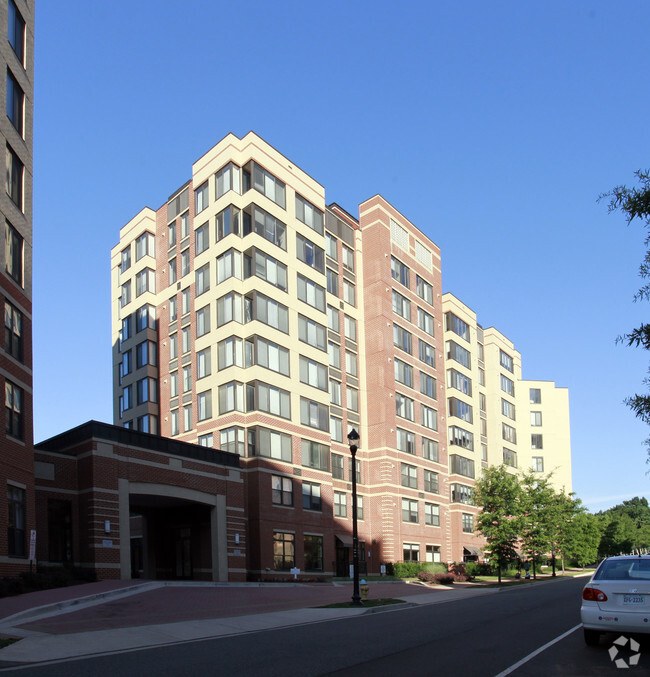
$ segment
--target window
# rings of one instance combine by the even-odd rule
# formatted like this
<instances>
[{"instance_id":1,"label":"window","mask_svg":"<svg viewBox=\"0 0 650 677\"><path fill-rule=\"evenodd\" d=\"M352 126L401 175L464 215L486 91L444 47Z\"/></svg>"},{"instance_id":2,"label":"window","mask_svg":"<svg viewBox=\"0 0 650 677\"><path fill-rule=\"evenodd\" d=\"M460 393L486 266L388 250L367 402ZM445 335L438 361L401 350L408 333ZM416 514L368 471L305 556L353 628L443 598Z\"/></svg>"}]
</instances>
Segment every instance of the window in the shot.
<instances>
[{"instance_id":1,"label":"window","mask_svg":"<svg viewBox=\"0 0 650 677\"><path fill-rule=\"evenodd\" d=\"M190 253L189 249L185 249L185 250L181 252L181 277L184 277L190 273Z\"/></svg>"},{"instance_id":2,"label":"window","mask_svg":"<svg viewBox=\"0 0 650 677\"><path fill-rule=\"evenodd\" d=\"M424 491L432 493L439 493L439 474L433 471L424 469Z\"/></svg>"},{"instance_id":3,"label":"window","mask_svg":"<svg viewBox=\"0 0 650 677\"><path fill-rule=\"evenodd\" d=\"M155 240L154 235L148 232L145 232L136 239L135 244L135 260L137 261L141 259L145 256L155 257L155 251L154 246Z\"/></svg>"},{"instance_id":4,"label":"window","mask_svg":"<svg viewBox=\"0 0 650 677\"><path fill-rule=\"evenodd\" d=\"M137 404L139 405L148 402L157 402L157 379L147 377L137 381L136 385L137 395Z\"/></svg>"},{"instance_id":5,"label":"window","mask_svg":"<svg viewBox=\"0 0 650 677\"><path fill-rule=\"evenodd\" d=\"M323 571L323 537L315 535L304 535L304 565L305 571Z\"/></svg>"},{"instance_id":6,"label":"window","mask_svg":"<svg viewBox=\"0 0 650 677\"><path fill-rule=\"evenodd\" d=\"M158 417L154 415L150 414L146 414L136 418L135 425L135 429L139 431L148 433L153 434L158 434Z\"/></svg>"},{"instance_id":7,"label":"window","mask_svg":"<svg viewBox=\"0 0 650 677\"><path fill-rule=\"evenodd\" d=\"M473 413L472 406L454 397L448 398L449 415L459 418L469 423L473 423Z\"/></svg>"},{"instance_id":8,"label":"window","mask_svg":"<svg viewBox=\"0 0 650 677\"><path fill-rule=\"evenodd\" d=\"M304 316L298 315L299 340L323 351L327 350L326 341L326 327Z\"/></svg>"},{"instance_id":9,"label":"window","mask_svg":"<svg viewBox=\"0 0 650 677\"><path fill-rule=\"evenodd\" d=\"M415 433L399 428L398 427L396 431L397 435L397 450L404 452L411 454L415 454Z\"/></svg>"},{"instance_id":10,"label":"window","mask_svg":"<svg viewBox=\"0 0 650 677\"><path fill-rule=\"evenodd\" d=\"M531 404L541 404L541 389L537 388L529 388L529 400Z\"/></svg>"},{"instance_id":11,"label":"window","mask_svg":"<svg viewBox=\"0 0 650 677\"><path fill-rule=\"evenodd\" d=\"M211 399L212 392L210 390L205 392L197 394L198 421L201 421L209 419L212 417L212 404Z\"/></svg>"},{"instance_id":12,"label":"window","mask_svg":"<svg viewBox=\"0 0 650 677\"><path fill-rule=\"evenodd\" d=\"M179 372L175 371L170 373L170 398L174 398L178 396L178 373Z\"/></svg>"},{"instance_id":13,"label":"window","mask_svg":"<svg viewBox=\"0 0 650 677\"><path fill-rule=\"evenodd\" d=\"M219 386L218 394L219 400L219 414L223 414L232 411L244 411L244 387L242 383L234 381Z\"/></svg>"},{"instance_id":14,"label":"window","mask_svg":"<svg viewBox=\"0 0 650 677\"><path fill-rule=\"evenodd\" d=\"M183 375L183 393L190 392L192 388L192 380L191 365L183 367L182 373Z\"/></svg>"},{"instance_id":15,"label":"window","mask_svg":"<svg viewBox=\"0 0 650 677\"><path fill-rule=\"evenodd\" d=\"M506 392L510 396L514 397L514 382L505 376L506 375L500 374L500 382L502 391Z\"/></svg>"},{"instance_id":16,"label":"window","mask_svg":"<svg viewBox=\"0 0 650 677\"><path fill-rule=\"evenodd\" d=\"M514 468L518 467L517 466L517 455L515 451L503 447L503 463Z\"/></svg>"},{"instance_id":17,"label":"window","mask_svg":"<svg viewBox=\"0 0 650 677\"><path fill-rule=\"evenodd\" d=\"M449 426L449 445L456 445L469 450L474 450L474 434L456 426Z\"/></svg>"},{"instance_id":18,"label":"window","mask_svg":"<svg viewBox=\"0 0 650 677\"><path fill-rule=\"evenodd\" d=\"M181 308L182 316L186 315L190 312L191 308L190 297L190 292L189 288L182 290L181 297Z\"/></svg>"},{"instance_id":19,"label":"window","mask_svg":"<svg viewBox=\"0 0 650 677\"><path fill-rule=\"evenodd\" d=\"M21 362L23 359L23 336L22 332L23 322L23 317L22 313L6 300L5 302L5 352Z\"/></svg>"},{"instance_id":20,"label":"window","mask_svg":"<svg viewBox=\"0 0 650 677\"><path fill-rule=\"evenodd\" d=\"M256 364L281 374L289 376L289 350L274 343L257 336L246 340L245 361L245 366L249 367ZM233 337L237 341L242 341Z\"/></svg>"},{"instance_id":21,"label":"window","mask_svg":"<svg viewBox=\"0 0 650 677\"><path fill-rule=\"evenodd\" d=\"M273 536L274 570L289 570L295 566L295 535L290 533L274 531Z\"/></svg>"},{"instance_id":22,"label":"window","mask_svg":"<svg viewBox=\"0 0 650 677\"><path fill-rule=\"evenodd\" d=\"M197 256L205 251L209 248L209 223L206 223L201 226L195 230L195 255Z\"/></svg>"},{"instance_id":23,"label":"window","mask_svg":"<svg viewBox=\"0 0 650 677\"><path fill-rule=\"evenodd\" d=\"M532 434L531 437L531 445L532 449L539 449L539 450L543 449L543 438L542 434Z\"/></svg>"},{"instance_id":24,"label":"window","mask_svg":"<svg viewBox=\"0 0 650 677\"><path fill-rule=\"evenodd\" d=\"M241 232L240 224L241 214L240 210L231 205L218 214L216 218L216 241L218 242L231 234L239 236Z\"/></svg>"},{"instance_id":25,"label":"window","mask_svg":"<svg viewBox=\"0 0 650 677\"><path fill-rule=\"evenodd\" d=\"M423 437L422 440L422 452L423 458L437 462L439 458L438 451L438 441Z\"/></svg>"},{"instance_id":26,"label":"window","mask_svg":"<svg viewBox=\"0 0 650 677\"><path fill-rule=\"evenodd\" d=\"M339 310L328 304L327 306L328 328L336 333L340 333L339 318L340 315Z\"/></svg>"},{"instance_id":27,"label":"window","mask_svg":"<svg viewBox=\"0 0 650 677\"><path fill-rule=\"evenodd\" d=\"M486 396L485 394L480 392L479 395L479 403L480 411L484 413L486 412Z\"/></svg>"},{"instance_id":28,"label":"window","mask_svg":"<svg viewBox=\"0 0 650 677\"><path fill-rule=\"evenodd\" d=\"M343 298L345 302L353 306L357 305L356 304L356 290L354 284L344 279L343 282Z\"/></svg>"},{"instance_id":29,"label":"window","mask_svg":"<svg viewBox=\"0 0 650 677\"><path fill-rule=\"evenodd\" d=\"M448 311L445 315L446 325L446 330L451 331L467 341L470 342L470 336L469 325L452 313Z\"/></svg>"},{"instance_id":30,"label":"window","mask_svg":"<svg viewBox=\"0 0 650 677\"><path fill-rule=\"evenodd\" d=\"M421 420L422 426L434 431L438 429L437 412L436 410L421 403Z\"/></svg>"},{"instance_id":31,"label":"window","mask_svg":"<svg viewBox=\"0 0 650 677\"><path fill-rule=\"evenodd\" d=\"M196 311L196 337L198 338L210 332L210 306L208 305Z\"/></svg>"},{"instance_id":32,"label":"window","mask_svg":"<svg viewBox=\"0 0 650 677\"><path fill-rule=\"evenodd\" d=\"M462 503L470 505L473 505L473 496L472 487L460 484L452 484L450 488L451 502L454 503Z\"/></svg>"},{"instance_id":33,"label":"window","mask_svg":"<svg viewBox=\"0 0 650 677\"><path fill-rule=\"evenodd\" d=\"M286 240L286 225L278 219L255 205L251 205L251 212L245 211L243 216L244 224L244 236L254 232L274 244L286 251L287 247Z\"/></svg>"},{"instance_id":34,"label":"window","mask_svg":"<svg viewBox=\"0 0 650 677\"><path fill-rule=\"evenodd\" d=\"M171 360L176 359L178 355L177 344L177 334L175 333L170 335L169 340L169 359Z\"/></svg>"},{"instance_id":35,"label":"window","mask_svg":"<svg viewBox=\"0 0 650 677\"><path fill-rule=\"evenodd\" d=\"M180 431L179 424L179 413L178 409L170 411L170 417L171 433L173 436L178 435Z\"/></svg>"},{"instance_id":36,"label":"window","mask_svg":"<svg viewBox=\"0 0 650 677\"><path fill-rule=\"evenodd\" d=\"M430 545L426 545L426 562L441 562L441 550L440 546Z\"/></svg>"},{"instance_id":37,"label":"window","mask_svg":"<svg viewBox=\"0 0 650 677\"><path fill-rule=\"evenodd\" d=\"M233 321L241 323L243 319L242 307L243 307L241 295L234 292L231 292L217 299L217 328Z\"/></svg>"},{"instance_id":38,"label":"window","mask_svg":"<svg viewBox=\"0 0 650 677\"><path fill-rule=\"evenodd\" d=\"M516 436L516 430L514 427L510 426L505 423L502 423L502 438L506 441L516 444L517 441Z\"/></svg>"},{"instance_id":39,"label":"window","mask_svg":"<svg viewBox=\"0 0 650 677\"><path fill-rule=\"evenodd\" d=\"M347 408L352 411L357 412L359 411L359 405L358 400L359 394L357 389L347 386L346 389L346 398Z\"/></svg>"},{"instance_id":40,"label":"window","mask_svg":"<svg viewBox=\"0 0 650 677\"><path fill-rule=\"evenodd\" d=\"M344 334L347 339L356 343L357 339L357 323L355 319L347 315L344 315Z\"/></svg>"},{"instance_id":41,"label":"window","mask_svg":"<svg viewBox=\"0 0 650 677\"><path fill-rule=\"evenodd\" d=\"M18 232L7 220L5 223L5 249L6 271L11 278L21 286L23 283L23 238ZM131 284L130 280L122 286L121 306L126 305L131 299Z\"/></svg>"},{"instance_id":42,"label":"window","mask_svg":"<svg viewBox=\"0 0 650 677\"><path fill-rule=\"evenodd\" d=\"M344 480L344 460L343 455L331 453L331 464L332 478Z\"/></svg>"},{"instance_id":43,"label":"window","mask_svg":"<svg viewBox=\"0 0 650 677\"><path fill-rule=\"evenodd\" d=\"M409 286L409 268L394 257L391 257L391 272L392 278L408 288Z\"/></svg>"},{"instance_id":44,"label":"window","mask_svg":"<svg viewBox=\"0 0 650 677\"><path fill-rule=\"evenodd\" d=\"M429 503L425 503L425 524L432 526L440 526L440 512L439 505Z\"/></svg>"},{"instance_id":45,"label":"window","mask_svg":"<svg viewBox=\"0 0 650 677\"><path fill-rule=\"evenodd\" d=\"M145 268L137 273L135 277L136 298L146 292L150 292L155 293L155 271L149 268Z\"/></svg>"},{"instance_id":46,"label":"window","mask_svg":"<svg viewBox=\"0 0 650 677\"><path fill-rule=\"evenodd\" d=\"M450 369L446 372L448 377L447 382L448 387L457 389L462 393L469 396L472 396L472 383L470 378L460 373L454 369Z\"/></svg>"},{"instance_id":47,"label":"window","mask_svg":"<svg viewBox=\"0 0 650 677\"><path fill-rule=\"evenodd\" d=\"M404 463L401 463L401 486L409 488L417 489L417 467L415 466Z\"/></svg>"},{"instance_id":48,"label":"window","mask_svg":"<svg viewBox=\"0 0 650 677\"><path fill-rule=\"evenodd\" d=\"M300 380L301 382L322 390L327 390L328 384L328 371L326 366L300 355L299 362Z\"/></svg>"},{"instance_id":49,"label":"window","mask_svg":"<svg viewBox=\"0 0 650 677\"><path fill-rule=\"evenodd\" d=\"M357 496L357 519L359 520L363 520L364 518L364 500L363 496Z\"/></svg>"},{"instance_id":50,"label":"window","mask_svg":"<svg viewBox=\"0 0 650 677\"><path fill-rule=\"evenodd\" d=\"M290 392L271 385L257 381L254 382L247 384L247 411L261 411L287 419L291 419L290 400Z\"/></svg>"},{"instance_id":51,"label":"window","mask_svg":"<svg viewBox=\"0 0 650 677\"><path fill-rule=\"evenodd\" d=\"M119 367L120 380L120 384L122 384L123 378L132 372L132 351L128 350L122 354L121 359L122 357Z\"/></svg>"},{"instance_id":52,"label":"window","mask_svg":"<svg viewBox=\"0 0 650 677\"><path fill-rule=\"evenodd\" d=\"M473 533L474 529L473 522L473 515L464 513L462 515L462 531L465 533Z\"/></svg>"},{"instance_id":53,"label":"window","mask_svg":"<svg viewBox=\"0 0 650 677\"><path fill-rule=\"evenodd\" d=\"M195 191L195 215L197 215L208 207L209 200L208 185L208 180L200 186Z\"/></svg>"},{"instance_id":54,"label":"window","mask_svg":"<svg viewBox=\"0 0 650 677\"><path fill-rule=\"evenodd\" d=\"M345 350L345 359L346 373L352 376L356 377L358 373L358 362L357 355L351 351Z\"/></svg>"},{"instance_id":55,"label":"window","mask_svg":"<svg viewBox=\"0 0 650 677\"><path fill-rule=\"evenodd\" d=\"M210 284L209 263L196 270L195 276L196 282L196 287L195 294L197 297L202 294L209 290Z\"/></svg>"},{"instance_id":56,"label":"window","mask_svg":"<svg viewBox=\"0 0 650 677\"><path fill-rule=\"evenodd\" d=\"M321 495L321 488L319 484L303 481L302 486L302 503L303 509L309 510L320 511L322 510Z\"/></svg>"},{"instance_id":57,"label":"window","mask_svg":"<svg viewBox=\"0 0 650 677\"><path fill-rule=\"evenodd\" d=\"M417 311L418 321L418 327L422 330L428 334L433 337L434 335L434 319L432 315L422 309L418 307Z\"/></svg>"},{"instance_id":58,"label":"window","mask_svg":"<svg viewBox=\"0 0 650 677\"><path fill-rule=\"evenodd\" d=\"M296 218L307 225L313 230L321 235L323 234L323 213L309 202L297 194L295 195L295 204Z\"/></svg>"},{"instance_id":59,"label":"window","mask_svg":"<svg viewBox=\"0 0 650 677\"><path fill-rule=\"evenodd\" d=\"M420 372L420 392L425 395L433 399L437 399L437 383L436 379L432 376L423 372Z\"/></svg>"},{"instance_id":60,"label":"window","mask_svg":"<svg viewBox=\"0 0 650 677\"><path fill-rule=\"evenodd\" d=\"M8 7L8 40L20 63L24 66L25 34L25 22L17 8L13 0L9 0Z\"/></svg>"},{"instance_id":61,"label":"window","mask_svg":"<svg viewBox=\"0 0 650 677\"><path fill-rule=\"evenodd\" d=\"M7 485L8 511L8 531L7 554L11 557L26 557L26 493L24 489L11 485ZM11 1L9 5L14 5Z\"/></svg>"},{"instance_id":62,"label":"window","mask_svg":"<svg viewBox=\"0 0 650 677\"><path fill-rule=\"evenodd\" d=\"M454 454L449 456L450 466L450 473L461 475L470 478L475 478L475 465L473 460Z\"/></svg>"},{"instance_id":63,"label":"window","mask_svg":"<svg viewBox=\"0 0 650 677\"><path fill-rule=\"evenodd\" d=\"M330 467L329 463L330 451L328 446L310 440L302 439L301 443L302 461L303 466L325 471L329 472Z\"/></svg>"},{"instance_id":64,"label":"window","mask_svg":"<svg viewBox=\"0 0 650 677\"><path fill-rule=\"evenodd\" d=\"M535 472L544 472L544 461L543 457L539 456L532 456L532 470Z\"/></svg>"},{"instance_id":65,"label":"window","mask_svg":"<svg viewBox=\"0 0 650 677\"><path fill-rule=\"evenodd\" d=\"M354 253L352 249L342 244L342 262L344 267L351 271L354 271Z\"/></svg>"},{"instance_id":66,"label":"window","mask_svg":"<svg viewBox=\"0 0 650 677\"><path fill-rule=\"evenodd\" d=\"M140 368L147 365L157 366L157 344L153 341L147 340L140 343L136 346L136 368Z\"/></svg>"},{"instance_id":67,"label":"window","mask_svg":"<svg viewBox=\"0 0 650 677\"><path fill-rule=\"evenodd\" d=\"M256 249L252 249L249 253L245 254L244 259L244 278L247 279L254 276L266 281L284 291L287 291L287 267L273 258Z\"/></svg>"},{"instance_id":68,"label":"window","mask_svg":"<svg viewBox=\"0 0 650 677\"><path fill-rule=\"evenodd\" d=\"M18 156L7 143L6 150L6 191L8 195L17 207L22 211L23 207L23 184L24 166Z\"/></svg>"},{"instance_id":69,"label":"window","mask_svg":"<svg viewBox=\"0 0 650 677\"><path fill-rule=\"evenodd\" d=\"M453 341L447 341L446 344L447 359L454 360L470 370L471 368L471 359L470 352Z\"/></svg>"},{"instance_id":70,"label":"window","mask_svg":"<svg viewBox=\"0 0 650 677\"><path fill-rule=\"evenodd\" d=\"M213 448L214 444L214 438L212 433L207 434L198 436L198 441L199 445L205 447L209 448Z\"/></svg>"},{"instance_id":71,"label":"window","mask_svg":"<svg viewBox=\"0 0 650 677\"><path fill-rule=\"evenodd\" d=\"M176 243L176 222L174 221L168 225L168 248L172 248Z\"/></svg>"},{"instance_id":72,"label":"window","mask_svg":"<svg viewBox=\"0 0 650 677\"><path fill-rule=\"evenodd\" d=\"M419 562L419 545L415 544L403 543L403 562Z\"/></svg>"},{"instance_id":73,"label":"window","mask_svg":"<svg viewBox=\"0 0 650 677\"><path fill-rule=\"evenodd\" d=\"M394 323L393 327L393 331L394 345L405 352L411 354L412 350L412 334Z\"/></svg>"},{"instance_id":74,"label":"window","mask_svg":"<svg viewBox=\"0 0 650 677\"><path fill-rule=\"evenodd\" d=\"M530 425L533 427L538 427L542 425L542 412L538 411L530 411Z\"/></svg>"},{"instance_id":75,"label":"window","mask_svg":"<svg viewBox=\"0 0 650 677\"><path fill-rule=\"evenodd\" d=\"M509 371L512 372L514 371L513 362L513 358L502 350L500 350L500 365Z\"/></svg>"},{"instance_id":76,"label":"window","mask_svg":"<svg viewBox=\"0 0 650 677\"><path fill-rule=\"evenodd\" d=\"M220 449L241 456L245 456L245 431L243 428L236 426L231 426L220 431Z\"/></svg>"},{"instance_id":77,"label":"window","mask_svg":"<svg viewBox=\"0 0 650 677\"><path fill-rule=\"evenodd\" d=\"M338 491L334 491L334 517L347 517L347 497L346 493Z\"/></svg>"},{"instance_id":78,"label":"window","mask_svg":"<svg viewBox=\"0 0 650 677\"><path fill-rule=\"evenodd\" d=\"M301 416L301 424L325 431L329 431L329 406L302 397L300 398Z\"/></svg>"},{"instance_id":79,"label":"window","mask_svg":"<svg viewBox=\"0 0 650 677\"><path fill-rule=\"evenodd\" d=\"M340 345L337 344L330 341L328 341L327 347L328 351L329 365L339 370L341 366L340 361Z\"/></svg>"},{"instance_id":80,"label":"window","mask_svg":"<svg viewBox=\"0 0 650 677\"><path fill-rule=\"evenodd\" d=\"M23 433L24 429L23 420L23 406L24 394L21 388L6 380L5 383L5 401L6 423L6 433L11 436L18 439L23 439Z\"/></svg>"},{"instance_id":81,"label":"window","mask_svg":"<svg viewBox=\"0 0 650 677\"><path fill-rule=\"evenodd\" d=\"M334 260L338 260L337 246L338 240L332 235L328 232L325 233L326 245L326 252L327 256Z\"/></svg>"},{"instance_id":82,"label":"window","mask_svg":"<svg viewBox=\"0 0 650 677\"><path fill-rule=\"evenodd\" d=\"M131 250L130 246L121 251L121 261L119 267L121 275L123 273L131 267Z\"/></svg>"},{"instance_id":83,"label":"window","mask_svg":"<svg viewBox=\"0 0 650 677\"><path fill-rule=\"evenodd\" d=\"M419 339L419 356L421 361L430 366L435 368L435 350L433 346L425 342L421 339Z\"/></svg>"},{"instance_id":84,"label":"window","mask_svg":"<svg viewBox=\"0 0 650 677\"><path fill-rule=\"evenodd\" d=\"M229 163L215 174L215 198L218 199L226 193L231 190L239 194L241 190L241 168L233 163Z\"/></svg>"},{"instance_id":85,"label":"window","mask_svg":"<svg viewBox=\"0 0 650 677\"><path fill-rule=\"evenodd\" d=\"M197 364L197 380L205 377L211 375L211 348L209 347L201 351L197 352L196 356Z\"/></svg>"},{"instance_id":86,"label":"window","mask_svg":"<svg viewBox=\"0 0 650 677\"><path fill-rule=\"evenodd\" d=\"M309 240L299 233L296 233L296 254L298 259L322 273L325 269L324 256L324 250L311 241Z\"/></svg>"},{"instance_id":87,"label":"window","mask_svg":"<svg viewBox=\"0 0 650 677\"><path fill-rule=\"evenodd\" d=\"M326 280L327 292L336 296L339 294L338 287L338 273L330 268L326 268Z\"/></svg>"},{"instance_id":88,"label":"window","mask_svg":"<svg viewBox=\"0 0 650 677\"><path fill-rule=\"evenodd\" d=\"M354 465L352 457L349 460L349 476L351 481L353 477L353 467L356 467L355 474L355 480L357 485L361 483L361 463L359 459L354 459Z\"/></svg>"},{"instance_id":89,"label":"window","mask_svg":"<svg viewBox=\"0 0 650 677\"><path fill-rule=\"evenodd\" d=\"M414 400L399 393L395 393L396 409L396 415L407 420L414 421Z\"/></svg>"},{"instance_id":90,"label":"window","mask_svg":"<svg viewBox=\"0 0 650 677\"><path fill-rule=\"evenodd\" d=\"M288 308L285 306L260 293L255 293L251 296L247 296L244 301L245 319L246 322L257 320L281 331L288 334Z\"/></svg>"},{"instance_id":91,"label":"window","mask_svg":"<svg viewBox=\"0 0 650 677\"><path fill-rule=\"evenodd\" d=\"M394 312L408 321L411 322L411 304L409 300L398 292L393 289L392 296L392 307Z\"/></svg>"},{"instance_id":92,"label":"window","mask_svg":"<svg viewBox=\"0 0 650 677\"><path fill-rule=\"evenodd\" d=\"M168 284L171 285L177 282L177 271L176 258L172 258L168 263Z\"/></svg>"},{"instance_id":93,"label":"window","mask_svg":"<svg viewBox=\"0 0 650 677\"><path fill-rule=\"evenodd\" d=\"M316 309L325 312L326 308L325 297L325 289L320 285L298 273L297 278L297 294L299 299Z\"/></svg>"},{"instance_id":94,"label":"window","mask_svg":"<svg viewBox=\"0 0 650 677\"><path fill-rule=\"evenodd\" d=\"M284 209L286 208L285 191L285 184L259 165L253 162L253 187L258 191L277 204Z\"/></svg>"},{"instance_id":95,"label":"window","mask_svg":"<svg viewBox=\"0 0 650 677\"><path fill-rule=\"evenodd\" d=\"M15 128L22 137L24 126L24 92L11 72L7 68L7 94L6 111L8 117Z\"/></svg>"},{"instance_id":96,"label":"window","mask_svg":"<svg viewBox=\"0 0 650 677\"><path fill-rule=\"evenodd\" d=\"M217 266L217 285L232 277L239 279L242 279L242 264L241 253L234 249L230 249L216 258Z\"/></svg>"},{"instance_id":97,"label":"window","mask_svg":"<svg viewBox=\"0 0 650 677\"><path fill-rule=\"evenodd\" d=\"M503 415L513 420L516 420L515 409L515 405L508 401L502 398L501 401L502 415Z\"/></svg>"},{"instance_id":98,"label":"window","mask_svg":"<svg viewBox=\"0 0 650 677\"><path fill-rule=\"evenodd\" d=\"M419 297L433 306L433 288L431 284L426 281L418 275L416 277L416 291Z\"/></svg>"},{"instance_id":99,"label":"window","mask_svg":"<svg viewBox=\"0 0 650 677\"><path fill-rule=\"evenodd\" d=\"M418 501L406 498L402 498L402 521L412 523L418 523Z\"/></svg>"},{"instance_id":100,"label":"window","mask_svg":"<svg viewBox=\"0 0 650 677\"><path fill-rule=\"evenodd\" d=\"M249 456L259 456L292 463L292 444L290 435L265 428L260 427L248 430Z\"/></svg>"},{"instance_id":101,"label":"window","mask_svg":"<svg viewBox=\"0 0 650 677\"><path fill-rule=\"evenodd\" d=\"M119 403L120 405L120 417L122 417L125 411L133 407L132 385L129 385L123 388Z\"/></svg>"},{"instance_id":102,"label":"window","mask_svg":"<svg viewBox=\"0 0 650 677\"><path fill-rule=\"evenodd\" d=\"M149 304L146 304L137 309L136 314L136 333L144 330L148 328L152 329L156 329L155 312L155 307Z\"/></svg>"},{"instance_id":103,"label":"window","mask_svg":"<svg viewBox=\"0 0 650 677\"><path fill-rule=\"evenodd\" d=\"M329 383L330 403L340 407L342 405L341 388L341 384L340 382L330 378Z\"/></svg>"},{"instance_id":104,"label":"window","mask_svg":"<svg viewBox=\"0 0 650 677\"><path fill-rule=\"evenodd\" d=\"M124 342L131 338L132 334L132 317L133 316L129 315L122 319L122 323L120 333L120 341Z\"/></svg>"}]
</instances>

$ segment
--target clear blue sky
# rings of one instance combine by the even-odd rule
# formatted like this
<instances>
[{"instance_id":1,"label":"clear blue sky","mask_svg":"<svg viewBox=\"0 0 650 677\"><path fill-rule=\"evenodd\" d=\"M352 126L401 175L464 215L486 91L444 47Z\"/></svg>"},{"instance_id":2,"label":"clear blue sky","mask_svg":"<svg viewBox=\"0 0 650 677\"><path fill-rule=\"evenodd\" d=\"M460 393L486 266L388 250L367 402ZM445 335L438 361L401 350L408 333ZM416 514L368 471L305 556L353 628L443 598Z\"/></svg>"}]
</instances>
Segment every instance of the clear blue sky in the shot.
<instances>
[{"instance_id":1,"label":"clear blue sky","mask_svg":"<svg viewBox=\"0 0 650 677\"><path fill-rule=\"evenodd\" d=\"M497 326L522 352L524 378L552 380L570 389L574 489L592 511L603 509L635 495L650 495L644 441L650 432L622 403L626 396L642 389L649 355L615 344L616 336L649 318L650 304L633 302L645 233L640 225L626 227L622 216L610 215L596 197L619 183L633 183L635 169L650 167L648 35L650 4L643 0L579 1L555 0L386 2L210 2L37 0L34 159L34 367L35 435L38 442L91 419L112 422L110 249L118 242L120 228L145 205L156 209L191 176L191 164L226 134L255 131L326 187L326 197L356 215L358 203L379 192L442 247L444 287L475 309L483 326Z\"/></svg>"}]
</instances>

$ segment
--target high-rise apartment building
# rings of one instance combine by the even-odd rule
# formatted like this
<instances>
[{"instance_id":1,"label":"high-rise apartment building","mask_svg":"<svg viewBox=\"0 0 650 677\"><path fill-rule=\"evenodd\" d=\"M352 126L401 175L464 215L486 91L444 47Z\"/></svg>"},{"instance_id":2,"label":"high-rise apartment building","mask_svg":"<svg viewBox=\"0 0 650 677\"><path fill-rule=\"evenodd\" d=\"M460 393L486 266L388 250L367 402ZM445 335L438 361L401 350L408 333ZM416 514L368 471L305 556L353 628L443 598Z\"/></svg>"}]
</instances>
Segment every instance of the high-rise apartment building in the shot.
<instances>
[{"instance_id":1,"label":"high-rise apartment building","mask_svg":"<svg viewBox=\"0 0 650 677\"><path fill-rule=\"evenodd\" d=\"M5 147L6 163L5 193L0 195L0 208L4 222L5 244L0 279L5 321L4 350L0 352L0 366L5 392L5 422L0 431L0 479L6 498L0 501L0 575L15 575L28 567L29 535L35 524L34 507L34 462L32 408L32 348L31 337L32 315L32 130L34 51L34 4L25 0L7 0L0 5L0 29L8 39L1 41L0 56L5 74L3 96L6 103L6 115L0 122L0 136Z\"/></svg>"},{"instance_id":2,"label":"high-rise apartment building","mask_svg":"<svg viewBox=\"0 0 650 677\"><path fill-rule=\"evenodd\" d=\"M473 484L484 464L505 462L514 467L562 468L565 488L570 489L568 399L550 383L521 381L521 359L510 342L494 329L483 330L470 309L449 294L442 295L440 249L380 195L361 203L357 219L336 204L326 204L324 188L254 133L240 139L229 134L193 165L191 178L158 209L144 209L120 230L120 243L112 250L114 403L116 425L238 454L245 487L245 506L230 548L245 555L245 572L252 577L271 577L296 567L306 574L347 573L351 561L352 473L356 473L362 568L378 572L381 563L405 560L452 561L477 559L481 542L474 532ZM346 436L353 427L361 433L356 467L352 467ZM543 436L550 455L545 456L527 442ZM504 392L501 376L514 385Z\"/></svg>"}]
</instances>

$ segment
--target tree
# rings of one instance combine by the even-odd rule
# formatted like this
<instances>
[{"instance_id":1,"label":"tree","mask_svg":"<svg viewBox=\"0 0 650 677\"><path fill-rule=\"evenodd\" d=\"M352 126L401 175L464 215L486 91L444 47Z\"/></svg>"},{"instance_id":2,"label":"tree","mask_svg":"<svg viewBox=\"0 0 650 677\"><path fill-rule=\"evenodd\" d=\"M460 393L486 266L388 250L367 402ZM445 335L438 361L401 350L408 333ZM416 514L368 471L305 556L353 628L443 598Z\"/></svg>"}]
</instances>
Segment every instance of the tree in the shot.
<instances>
[{"instance_id":1,"label":"tree","mask_svg":"<svg viewBox=\"0 0 650 677\"><path fill-rule=\"evenodd\" d=\"M601 195L599 199L609 198L609 212L622 210L628 224L637 219L643 221L645 229L650 229L650 172L639 170L635 174L641 187L629 188L625 186L618 186L608 193ZM643 324L617 339L629 346L640 347L650 351L650 324ZM650 394L636 394L625 399L625 403L631 408L635 415L646 423L650 425ZM640 277L644 280L650 279L650 233L645 240L646 251L639 269ZM634 300L650 299L650 282L645 282L635 295ZM650 385L650 380L647 376L643 381L644 385ZM649 448L648 452L650 456L650 437L645 442Z\"/></svg>"},{"instance_id":2,"label":"tree","mask_svg":"<svg viewBox=\"0 0 650 677\"><path fill-rule=\"evenodd\" d=\"M563 556L575 560L579 566L584 567L597 561L599 545L602 533L598 519L592 514L585 512L580 512L566 525L563 531L563 537L562 552Z\"/></svg>"},{"instance_id":3,"label":"tree","mask_svg":"<svg viewBox=\"0 0 650 677\"><path fill-rule=\"evenodd\" d=\"M522 499L520 523L521 527L520 534L522 549L533 562L533 578L536 579L536 559L541 555L553 551L557 536L556 521L558 517L559 502L557 496L548 479L531 470L521 475Z\"/></svg>"},{"instance_id":4,"label":"tree","mask_svg":"<svg viewBox=\"0 0 650 677\"><path fill-rule=\"evenodd\" d=\"M602 536L598 552L603 556L608 556L622 553L635 552L639 553L646 552L650 549L650 507L646 498L635 497L596 515L602 524Z\"/></svg>"},{"instance_id":5,"label":"tree","mask_svg":"<svg viewBox=\"0 0 650 677\"><path fill-rule=\"evenodd\" d=\"M477 505L482 508L477 518L476 528L485 537L487 544L484 550L489 557L496 560L498 569L498 582L501 583L501 571L504 564L516 558L515 546L518 541L521 491L517 478L505 469L505 465L487 467L482 478L476 482L474 489L474 498Z\"/></svg>"}]
</instances>

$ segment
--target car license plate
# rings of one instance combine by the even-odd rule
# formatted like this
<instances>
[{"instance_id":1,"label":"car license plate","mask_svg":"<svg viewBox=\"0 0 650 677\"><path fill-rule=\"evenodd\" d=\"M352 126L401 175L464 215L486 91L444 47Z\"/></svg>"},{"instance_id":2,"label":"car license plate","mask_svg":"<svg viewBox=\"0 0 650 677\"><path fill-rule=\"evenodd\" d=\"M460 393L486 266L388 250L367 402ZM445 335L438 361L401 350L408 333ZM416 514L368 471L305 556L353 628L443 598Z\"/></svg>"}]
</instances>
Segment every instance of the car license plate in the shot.
<instances>
[{"instance_id":1,"label":"car license plate","mask_svg":"<svg viewBox=\"0 0 650 677\"><path fill-rule=\"evenodd\" d=\"M640 595L624 594L623 597L623 604L628 605L636 605L644 603L644 596Z\"/></svg>"}]
</instances>

